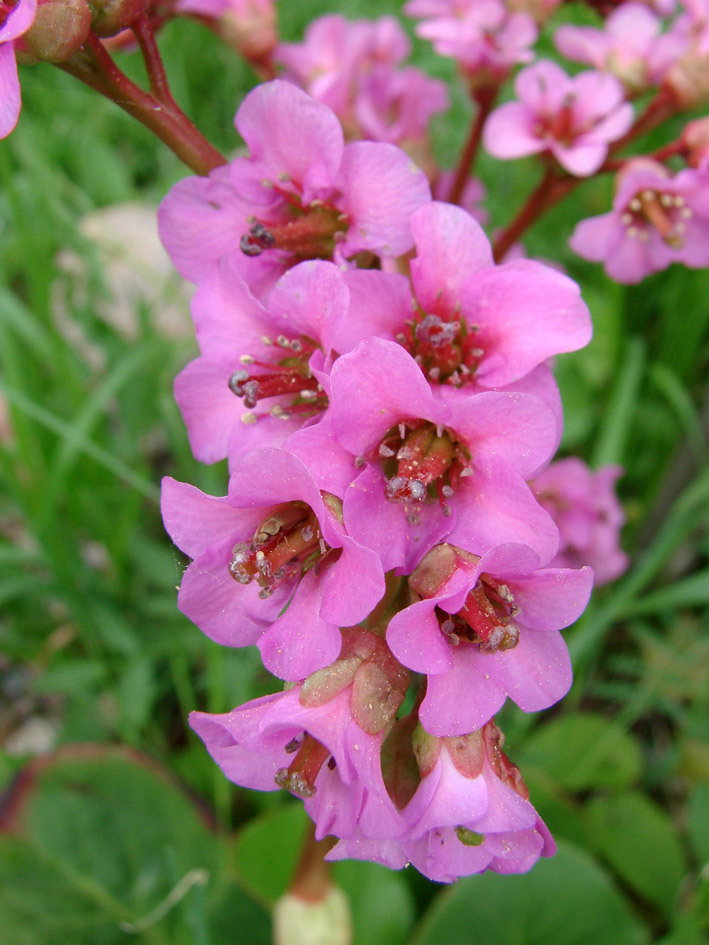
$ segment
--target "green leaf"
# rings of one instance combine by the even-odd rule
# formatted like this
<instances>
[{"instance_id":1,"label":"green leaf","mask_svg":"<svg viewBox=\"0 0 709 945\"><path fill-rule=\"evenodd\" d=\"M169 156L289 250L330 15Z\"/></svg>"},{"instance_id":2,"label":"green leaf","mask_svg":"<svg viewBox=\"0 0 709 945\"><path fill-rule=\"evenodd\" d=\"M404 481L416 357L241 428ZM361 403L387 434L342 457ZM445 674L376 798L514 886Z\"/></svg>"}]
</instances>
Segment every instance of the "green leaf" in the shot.
<instances>
[{"instance_id":1,"label":"green leaf","mask_svg":"<svg viewBox=\"0 0 709 945\"><path fill-rule=\"evenodd\" d=\"M688 831L690 843L702 870L709 862L709 785L697 785L694 790L689 802L688 813Z\"/></svg>"},{"instance_id":2,"label":"green leaf","mask_svg":"<svg viewBox=\"0 0 709 945\"><path fill-rule=\"evenodd\" d=\"M574 791L598 787L621 787L631 784L639 775L641 763L639 748L633 738L605 717L588 713L570 713L554 720L535 731L519 754L523 766L528 763L545 771L565 788Z\"/></svg>"},{"instance_id":3,"label":"green leaf","mask_svg":"<svg viewBox=\"0 0 709 945\"><path fill-rule=\"evenodd\" d=\"M671 822L664 810L637 791L616 796L598 797L590 802L585 811L590 843L618 873L625 883L641 896L670 913L675 902L678 889L687 869L680 844Z\"/></svg>"},{"instance_id":4,"label":"green leaf","mask_svg":"<svg viewBox=\"0 0 709 945\"><path fill-rule=\"evenodd\" d=\"M8 806L13 836L0 845L0 909L3 945L61 945L117 945L131 941L155 945L210 945L243 937L246 942L267 945L270 939L268 914L232 883L226 869L223 849L189 799L158 766L130 752L85 745L30 766L20 778Z\"/></svg>"},{"instance_id":5,"label":"green leaf","mask_svg":"<svg viewBox=\"0 0 709 945\"><path fill-rule=\"evenodd\" d=\"M271 906L287 891L299 858L308 817L301 802L290 801L251 821L240 831L234 853L236 868L244 884L253 894Z\"/></svg>"},{"instance_id":6,"label":"green leaf","mask_svg":"<svg viewBox=\"0 0 709 945\"><path fill-rule=\"evenodd\" d=\"M528 874L507 876L488 873L463 880L442 894L425 916L412 945L602 945L641 945L648 941L648 934L603 870L587 854L568 844L560 845L556 857L538 862Z\"/></svg>"},{"instance_id":7,"label":"green leaf","mask_svg":"<svg viewBox=\"0 0 709 945\"><path fill-rule=\"evenodd\" d=\"M334 873L337 884L348 894L351 903L354 932L353 945L408 945L415 916L413 896L404 876L377 864L359 861L341 861L336 864Z\"/></svg>"}]
</instances>

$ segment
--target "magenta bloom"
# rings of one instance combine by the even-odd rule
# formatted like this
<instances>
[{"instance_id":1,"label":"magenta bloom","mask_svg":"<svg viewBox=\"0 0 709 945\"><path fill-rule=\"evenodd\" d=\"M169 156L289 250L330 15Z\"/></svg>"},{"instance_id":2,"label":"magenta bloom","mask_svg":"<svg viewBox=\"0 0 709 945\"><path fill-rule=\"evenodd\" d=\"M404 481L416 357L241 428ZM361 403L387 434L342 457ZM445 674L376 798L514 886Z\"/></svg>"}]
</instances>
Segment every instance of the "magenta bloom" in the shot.
<instances>
[{"instance_id":1,"label":"magenta bloom","mask_svg":"<svg viewBox=\"0 0 709 945\"><path fill-rule=\"evenodd\" d=\"M457 735L481 726L500 709L508 695L525 712L547 708L566 695L572 679L571 665L565 644L558 631L572 624L585 609L594 580L590 567L579 570L538 569L538 555L522 545L503 544L479 557L467 555L447 544L434 547L411 576L408 584L422 598L395 615L388 625L387 640L394 655L408 668L428 675L426 694L420 709L420 719L427 731L437 735Z\"/></svg>"},{"instance_id":2,"label":"magenta bloom","mask_svg":"<svg viewBox=\"0 0 709 945\"><path fill-rule=\"evenodd\" d=\"M556 551L558 537L549 517L534 500L524 480L547 461L557 442L557 422L553 412L542 399L525 393L488 391L447 401L432 390L415 361L398 344L368 337L353 351L337 359L331 374L331 419L334 435L364 469L345 492L343 509L348 532L380 555L385 570L402 567L407 574L432 545L443 538L479 555L503 541L517 541L533 546L541 559L548 560ZM328 462L326 443L322 449L312 448L310 463L317 466Z\"/></svg>"},{"instance_id":3,"label":"magenta bloom","mask_svg":"<svg viewBox=\"0 0 709 945\"><path fill-rule=\"evenodd\" d=\"M258 645L267 669L283 678L297 680L335 661L342 646L338 626L352 626L366 618L384 593L382 566L374 553L348 536L342 525L341 502L332 495L321 492L299 458L279 449L254 450L241 461L231 478L228 497L207 496L192 486L167 478L163 481L162 510L165 527L177 546L193 559L182 580L178 597L179 608L216 642L231 646Z\"/></svg>"},{"instance_id":4,"label":"magenta bloom","mask_svg":"<svg viewBox=\"0 0 709 945\"><path fill-rule=\"evenodd\" d=\"M556 522L560 535L560 548L552 564L562 568L589 565L593 568L596 584L601 585L617 578L628 568L629 559L619 546L620 531L625 521L625 516L615 493L615 482L622 473L621 467L615 466L604 467L595 472L579 459L571 457L553 463L530 483L536 497Z\"/></svg>"},{"instance_id":5,"label":"magenta bloom","mask_svg":"<svg viewBox=\"0 0 709 945\"><path fill-rule=\"evenodd\" d=\"M202 280L191 304L201 355L185 367L175 380L175 395L182 412L195 456L203 462L214 462L228 455L231 467L247 452L258 446L277 446L306 422L320 418L327 406L327 397L320 382L333 349L345 350L348 331L349 294L342 271L332 263L314 259L295 266L280 279L264 307L250 292L232 258L225 258Z\"/></svg>"},{"instance_id":6,"label":"magenta bloom","mask_svg":"<svg viewBox=\"0 0 709 945\"><path fill-rule=\"evenodd\" d=\"M487 120L483 136L484 146L493 156L503 159L511 159L549 151L569 173L579 176L592 175L605 160L609 143L618 139L630 128L633 120L633 107L624 100L624 91L620 82L611 75L595 72L585 72L571 78L554 62L543 60L521 71L514 82L519 101L505 104L496 109Z\"/></svg>"},{"instance_id":7,"label":"magenta bloom","mask_svg":"<svg viewBox=\"0 0 709 945\"><path fill-rule=\"evenodd\" d=\"M408 221L412 212L431 198L427 179L404 152L389 144L358 141L345 146L341 125L331 110L288 82L276 80L260 86L247 95L236 115L236 126L248 146L250 157L233 160L226 173L222 167L211 174L208 182L182 181L168 194L159 212L160 235L182 273L197 277L222 256L243 254L257 262L254 279L263 279L262 256L271 256L282 271L302 259L319 258L348 257L364 250L385 256L399 256L413 245ZM201 245L201 236L216 220L218 228L210 234L208 247ZM242 260L239 269L251 285L249 270ZM238 217L238 227L229 219L232 214ZM239 240L234 241L234 229L240 232Z\"/></svg>"},{"instance_id":8,"label":"magenta bloom","mask_svg":"<svg viewBox=\"0 0 709 945\"><path fill-rule=\"evenodd\" d=\"M709 265L709 168L685 169L672 177L665 167L649 160L641 159L628 163L620 176L611 212L579 222L569 242L572 249L584 258L603 263L606 272L615 281L623 283L637 283L653 272L659 271L676 262L692 268L702 268Z\"/></svg>"},{"instance_id":9,"label":"magenta bloom","mask_svg":"<svg viewBox=\"0 0 709 945\"><path fill-rule=\"evenodd\" d=\"M564 275L530 259L495 266L489 241L479 224L467 212L446 203L430 202L410 218L417 254L411 263L411 283L402 276L363 271L349 272L346 277L351 296L352 331L362 325L361 338L373 335L397 341L406 348L434 387L442 385L467 391L507 386L524 379L553 355L583 347L591 339L591 318L577 285ZM411 290L413 286L416 306L412 309Z\"/></svg>"},{"instance_id":10,"label":"magenta bloom","mask_svg":"<svg viewBox=\"0 0 709 945\"><path fill-rule=\"evenodd\" d=\"M565 25L558 28L554 38L558 50L569 59L587 64L599 70L613 73L631 90L638 91L660 83L667 70L683 51L684 43L671 33L661 35L662 21L642 3L625 3L610 14L604 23L603 29Z\"/></svg>"},{"instance_id":11,"label":"magenta bloom","mask_svg":"<svg viewBox=\"0 0 709 945\"><path fill-rule=\"evenodd\" d=\"M15 127L19 116L21 104L20 90L15 53L14 42L28 30L34 21L37 0L1 0L0 5L0 138L6 137Z\"/></svg>"},{"instance_id":12,"label":"magenta bloom","mask_svg":"<svg viewBox=\"0 0 709 945\"><path fill-rule=\"evenodd\" d=\"M409 862L430 879L439 882L452 882L461 876L492 870L501 873L518 873L528 871L541 856L553 856L555 845L545 825L530 802L528 790L518 770L501 751L502 733L492 721L483 729L461 737L440 739L432 737L419 727L414 736L415 751L422 779L413 797L402 812L409 826L407 836L393 840L372 840L360 831L353 837L341 840L328 855L328 859L354 858L375 860L393 868L399 868Z\"/></svg>"},{"instance_id":13,"label":"magenta bloom","mask_svg":"<svg viewBox=\"0 0 709 945\"><path fill-rule=\"evenodd\" d=\"M338 662L287 691L253 701L221 716L193 711L189 721L227 777L242 786L265 791L283 787L304 799L306 808L316 825L316 836L350 837L359 829L369 838L389 838L405 834L407 825L387 793L382 776L380 750L407 689L408 675L393 661L382 640L371 632L351 630L343 632L343 652Z\"/></svg>"},{"instance_id":14,"label":"magenta bloom","mask_svg":"<svg viewBox=\"0 0 709 945\"><path fill-rule=\"evenodd\" d=\"M416 30L417 35L432 42L437 53L457 60L462 68L474 80L501 81L515 64L530 61L533 57L532 47L537 37L537 28L533 19L525 14L510 12L503 0L408 0L403 10L409 16L423 18Z\"/></svg>"}]
</instances>

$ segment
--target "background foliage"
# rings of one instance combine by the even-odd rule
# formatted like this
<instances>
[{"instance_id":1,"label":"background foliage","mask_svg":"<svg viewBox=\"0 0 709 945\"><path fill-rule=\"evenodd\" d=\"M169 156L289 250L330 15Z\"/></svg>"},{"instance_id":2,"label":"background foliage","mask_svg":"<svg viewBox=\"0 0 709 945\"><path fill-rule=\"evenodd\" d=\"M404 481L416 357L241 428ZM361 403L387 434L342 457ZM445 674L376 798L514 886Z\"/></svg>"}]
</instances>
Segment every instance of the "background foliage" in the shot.
<instances>
[{"instance_id":1,"label":"background foliage","mask_svg":"<svg viewBox=\"0 0 709 945\"><path fill-rule=\"evenodd\" d=\"M304 824L301 808L282 795L241 792L225 780L184 722L192 707L219 713L271 689L258 657L214 645L176 611L175 588L186 563L164 534L158 512L159 478L167 473L216 493L225 491L226 468L201 466L192 459L171 390L173 376L196 351L180 278L146 270L144 288L134 288L121 261L130 250L112 222L102 223L104 249L98 247L86 214L129 201L153 208L185 170L143 128L54 68L41 66L22 70L24 108L17 131L0 146L0 701L0 788L5 788L0 853L2 945L152 943L269 942L269 907L288 885ZM590 348L557 361L567 420L563 448L594 464L621 463L626 471L619 487L629 520L623 539L633 567L617 584L597 593L587 614L567 635L577 675L571 694L559 707L538 717L503 712L509 754L522 767L533 801L560 842L560 853L525 876L484 875L442 890L410 871L394 874L367 863L339 864L337 879L352 898L357 943L620 945L699 945L709 929L709 637L709 470L707 466L709 274L675 267L632 288L617 286L565 248L575 220L606 208L610 182L588 182L528 235L528 253L560 261L581 282L596 331ZM197 24L174 21L159 36L176 98L216 146L231 152L240 145L231 123L236 106L256 79L237 57ZM500 167L484 156L479 165L495 227L534 185L537 171L533 161ZM454 108L436 124L438 160L454 165L471 111L462 91L454 87ZM283 36L295 41L323 5L305 0L279 4ZM454 67L417 42L413 61L435 74L452 79ZM397 2L330 4L351 17L399 11ZM129 73L141 76L136 55L122 56ZM37 747L58 751L29 764Z\"/></svg>"}]
</instances>

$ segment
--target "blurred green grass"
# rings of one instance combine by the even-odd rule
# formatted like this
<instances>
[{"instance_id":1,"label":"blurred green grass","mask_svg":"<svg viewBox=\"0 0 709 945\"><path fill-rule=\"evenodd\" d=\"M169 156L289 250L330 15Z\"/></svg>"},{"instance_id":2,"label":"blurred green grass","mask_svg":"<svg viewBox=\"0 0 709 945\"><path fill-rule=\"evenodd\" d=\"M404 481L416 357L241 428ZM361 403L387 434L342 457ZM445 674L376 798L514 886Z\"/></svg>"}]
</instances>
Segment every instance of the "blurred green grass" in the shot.
<instances>
[{"instance_id":1,"label":"blurred green grass","mask_svg":"<svg viewBox=\"0 0 709 945\"><path fill-rule=\"evenodd\" d=\"M227 652L208 641L176 609L175 588L186 563L162 530L158 507L159 481L165 473L217 494L226 490L226 468L195 463L171 391L173 377L197 349L191 335L165 336L146 304L135 303L135 334L128 336L97 314L111 294L94 244L76 227L80 217L99 208L137 200L154 207L185 170L144 128L55 68L23 68L23 109L18 130L0 145L0 601L0 735L6 740L32 718L50 719L57 743L102 742L130 745L159 760L208 802L223 833L284 802L281 797L232 790L185 726L191 708L222 712L269 689L269 680L252 651ZM529 768L534 800L554 831L583 847L610 871L614 885L655 940L691 945L709 924L707 880L699 875L707 847L696 838L709 775L709 742L706 635L709 609L709 475L706 462L709 419L709 273L673 268L631 288L615 285L565 247L577 219L606 209L611 181L588 182L528 234L528 254L557 260L579 281L594 318L595 338L585 351L558 359L557 370L565 404L566 430L562 448L596 464L619 463L626 468L619 488L629 517L623 542L634 563L625 578L601 592L569 637L577 678L567 702L539 717L503 711L511 756ZM176 98L209 139L227 152L238 145L232 114L256 77L200 25L176 21L159 37ZM672 889L658 897L655 877L637 876L600 828L645 816L660 822L657 857L681 855L668 881ZM574 720L588 715L613 727L638 763L614 785L601 775L589 781L568 743L585 736ZM534 184L537 172L531 160L500 168L483 154L478 167L488 189L493 228L504 222ZM436 152L442 164L454 165L470 113L462 88L454 88L452 112L436 121ZM295 40L322 5L280 3L283 37ZM82 298L69 291L62 257L68 250L85 265L87 286ZM454 68L417 40L413 60L434 74L453 79ZM349 17L399 12L399 3L369 1L336 6ZM406 875L421 912L434 893L431 883ZM24 758L1 753L0 782L8 783ZM610 729L600 724L587 749L602 753ZM130 54L121 60L136 78L141 66Z\"/></svg>"}]
</instances>

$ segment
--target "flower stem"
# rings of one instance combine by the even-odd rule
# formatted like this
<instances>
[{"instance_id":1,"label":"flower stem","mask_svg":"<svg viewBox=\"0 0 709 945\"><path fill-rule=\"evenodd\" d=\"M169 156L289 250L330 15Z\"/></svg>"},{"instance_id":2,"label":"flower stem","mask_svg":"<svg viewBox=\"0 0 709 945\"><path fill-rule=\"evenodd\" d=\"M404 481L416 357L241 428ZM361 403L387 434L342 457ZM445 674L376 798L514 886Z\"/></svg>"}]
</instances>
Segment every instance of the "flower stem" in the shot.
<instances>
[{"instance_id":1,"label":"flower stem","mask_svg":"<svg viewBox=\"0 0 709 945\"><path fill-rule=\"evenodd\" d=\"M455 178L448 197L448 202L459 205L466 185L473 169L481 138L484 124L491 110L498 92L498 86L485 86L474 92L474 98L477 106L476 113L470 128L469 134L460 157Z\"/></svg>"},{"instance_id":2,"label":"flower stem","mask_svg":"<svg viewBox=\"0 0 709 945\"><path fill-rule=\"evenodd\" d=\"M307 901L316 902L324 898L332 883L330 877L331 865L323 859L336 842L334 837L326 837L318 842L315 838L315 825L310 821L307 826L300 858L289 891L300 898Z\"/></svg>"},{"instance_id":3,"label":"flower stem","mask_svg":"<svg viewBox=\"0 0 709 945\"><path fill-rule=\"evenodd\" d=\"M151 87L150 94L140 88L120 70L96 35L91 32L80 51L70 59L57 66L111 100L129 114L148 128L161 140L189 167L198 174L206 175L215 168L225 164L226 160L202 135L177 105L172 98L150 26L136 22L135 31L146 61Z\"/></svg>"}]
</instances>

